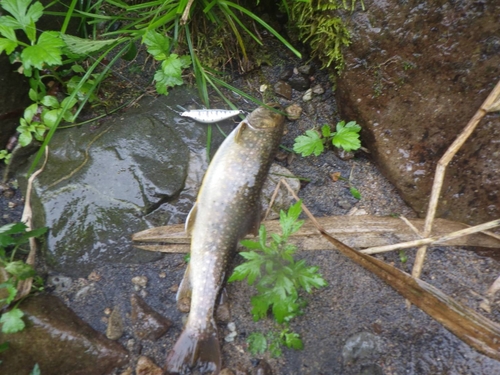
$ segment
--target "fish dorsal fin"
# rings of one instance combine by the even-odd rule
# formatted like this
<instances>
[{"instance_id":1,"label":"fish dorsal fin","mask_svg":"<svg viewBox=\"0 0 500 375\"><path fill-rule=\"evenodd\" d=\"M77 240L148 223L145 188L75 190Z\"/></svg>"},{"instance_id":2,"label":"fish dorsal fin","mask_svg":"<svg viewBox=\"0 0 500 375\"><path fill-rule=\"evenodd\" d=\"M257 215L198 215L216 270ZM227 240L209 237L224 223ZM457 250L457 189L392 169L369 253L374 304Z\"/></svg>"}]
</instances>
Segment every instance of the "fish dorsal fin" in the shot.
<instances>
[{"instance_id":1,"label":"fish dorsal fin","mask_svg":"<svg viewBox=\"0 0 500 375\"><path fill-rule=\"evenodd\" d=\"M185 223L185 230L188 235L191 235L191 233L193 229L196 218L197 210L197 202L195 202L195 203L188 215L188 216Z\"/></svg>"},{"instance_id":2,"label":"fish dorsal fin","mask_svg":"<svg viewBox=\"0 0 500 375\"><path fill-rule=\"evenodd\" d=\"M239 143L240 140L244 131L247 127L247 126L251 126L250 125L247 121L243 120L238 127L235 136L235 142L238 143Z\"/></svg>"}]
</instances>

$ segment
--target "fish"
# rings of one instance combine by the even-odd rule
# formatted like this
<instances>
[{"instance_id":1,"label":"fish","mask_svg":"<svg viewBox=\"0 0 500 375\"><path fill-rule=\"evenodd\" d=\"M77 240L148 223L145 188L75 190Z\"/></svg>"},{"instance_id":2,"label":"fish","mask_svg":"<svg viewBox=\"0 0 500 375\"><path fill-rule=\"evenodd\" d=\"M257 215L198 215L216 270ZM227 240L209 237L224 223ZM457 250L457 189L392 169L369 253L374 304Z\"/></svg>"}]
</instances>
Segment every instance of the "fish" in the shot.
<instances>
[{"instance_id":1,"label":"fish","mask_svg":"<svg viewBox=\"0 0 500 375\"><path fill-rule=\"evenodd\" d=\"M243 111L239 110L234 110L212 109L201 109L199 110L192 110L186 111L181 113L180 116L190 118L198 122L205 123L214 123L228 119L234 117L238 115L243 114Z\"/></svg>"},{"instance_id":2,"label":"fish","mask_svg":"<svg viewBox=\"0 0 500 375\"><path fill-rule=\"evenodd\" d=\"M252 112L228 135L215 154L206 172L194 206L188 216L186 223L186 230L191 236L190 260L177 294L177 302L190 300L190 310L184 329L167 357L165 368L167 374L184 374L196 367L203 373L219 374L221 367L221 355L217 327L214 318L214 310L218 295L225 278L228 263L236 251L237 243L249 233L257 234L260 223L260 196L263 184L280 143L284 126L284 116L275 110L280 106L270 104L274 110L263 106L259 107Z\"/></svg>"}]
</instances>

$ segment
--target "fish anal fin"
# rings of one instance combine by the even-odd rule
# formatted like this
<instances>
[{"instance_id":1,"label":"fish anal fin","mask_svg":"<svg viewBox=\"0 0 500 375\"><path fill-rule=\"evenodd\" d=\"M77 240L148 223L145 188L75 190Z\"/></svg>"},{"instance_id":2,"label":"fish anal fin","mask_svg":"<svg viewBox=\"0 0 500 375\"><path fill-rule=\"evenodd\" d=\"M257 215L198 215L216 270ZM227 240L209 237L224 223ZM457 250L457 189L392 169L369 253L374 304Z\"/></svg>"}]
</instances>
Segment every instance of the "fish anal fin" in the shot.
<instances>
[{"instance_id":1,"label":"fish anal fin","mask_svg":"<svg viewBox=\"0 0 500 375\"><path fill-rule=\"evenodd\" d=\"M190 308L191 301L192 287L190 279L190 263L188 263L182 280L179 286L176 297L177 304L177 308L182 312L189 312Z\"/></svg>"},{"instance_id":2,"label":"fish anal fin","mask_svg":"<svg viewBox=\"0 0 500 375\"><path fill-rule=\"evenodd\" d=\"M236 143L239 143L240 140L244 131L248 125L249 124L245 121L241 121L241 122L238 127L234 138Z\"/></svg>"},{"instance_id":3,"label":"fish anal fin","mask_svg":"<svg viewBox=\"0 0 500 375\"><path fill-rule=\"evenodd\" d=\"M197 202L195 202L194 206L193 206L188 215L185 224L185 230L188 235L191 235L192 229L193 229L196 218L197 212Z\"/></svg>"},{"instance_id":4,"label":"fish anal fin","mask_svg":"<svg viewBox=\"0 0 500 375\"><path fill-rule=\"evenodd\" d=\"M174 347L167 357L166 366L166 374L184 374L189 369L197 367L202 374L219 374L221 367L221 359L220 346L217 333L217 328L212 318L208 328L201 332L191 328L188 323L185 329L181 334Z\"/></svg>"}]
</instances>

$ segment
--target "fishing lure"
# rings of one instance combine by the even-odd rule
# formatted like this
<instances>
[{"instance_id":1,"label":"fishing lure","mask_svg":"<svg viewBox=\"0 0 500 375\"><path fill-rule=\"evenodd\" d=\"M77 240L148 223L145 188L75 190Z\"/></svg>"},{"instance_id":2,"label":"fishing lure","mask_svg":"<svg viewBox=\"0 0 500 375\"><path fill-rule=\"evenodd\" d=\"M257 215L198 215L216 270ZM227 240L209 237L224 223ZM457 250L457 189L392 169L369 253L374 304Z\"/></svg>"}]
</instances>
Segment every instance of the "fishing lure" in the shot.
<instances>
[{"instance_id":1,"label":"fishing lure","mask_svg":"<svg viewBox=\"0 0 500 375\"><path fill-rule=\"evenodd\" d=\"M225 120L229 119L236 116L245 113L240 110L233 110L211 109L200 109L198 110L192 110L186 111L181 113L180 116L190 118L198 122L205 123L214 123Z\"/></svg>"}]
</instances>

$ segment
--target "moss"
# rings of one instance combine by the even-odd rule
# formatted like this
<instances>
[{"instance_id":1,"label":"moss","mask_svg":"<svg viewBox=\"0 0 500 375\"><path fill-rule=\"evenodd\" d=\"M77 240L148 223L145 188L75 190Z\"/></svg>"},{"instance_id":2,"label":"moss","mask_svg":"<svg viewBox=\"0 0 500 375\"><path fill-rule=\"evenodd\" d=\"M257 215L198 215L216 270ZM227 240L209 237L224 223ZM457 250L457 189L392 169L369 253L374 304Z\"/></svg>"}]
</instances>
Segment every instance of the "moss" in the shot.
<instances>
[{"instance_id":1,"label":"moss","mask_svg":"<svg viewBox=\"0 0 500 375\"><path fill-rule=\"evenodd\" d=\"M352 0L350 9L344 0L311 0L307 1L287 0L287 4L291 10L291 20L299 34L299 39L311 47L311 57L319 59L322 63L322 68L327 68L333 65L339 72L344 67L344 61L341 48L350 44L350 35L341 17L341 13L349 10L353 11L357 0ZM364 5L361 0L361 4L364 10Z\"/></svg>"}]
</instances>

